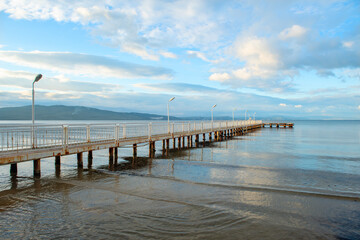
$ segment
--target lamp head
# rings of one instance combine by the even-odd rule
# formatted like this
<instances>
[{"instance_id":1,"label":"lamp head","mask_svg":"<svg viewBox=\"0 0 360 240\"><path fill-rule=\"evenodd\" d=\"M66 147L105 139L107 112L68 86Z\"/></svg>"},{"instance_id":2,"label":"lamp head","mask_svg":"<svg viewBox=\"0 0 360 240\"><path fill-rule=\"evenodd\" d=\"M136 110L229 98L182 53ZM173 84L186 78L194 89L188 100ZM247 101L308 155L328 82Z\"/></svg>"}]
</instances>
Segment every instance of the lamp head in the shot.
<instances>
[{"instance_id":1,"label":"lamp head","mask_svg":"<svg viewBox=\"0 0 360 240\"><path fill-rule=\"evenodd\" d=\"M42 77L42 74L38 74L35 79L34 82L38 82Z\"/></svg>"},{"instance_id":2,"label":"lamp head","mask_svg":"<svg viewBox=\"0 0 360 240\"><path fill-rule=\"evenodd\" d=\"M211 107L214 108L218 105L216 104Z\"/></svg>"},{"instance_id":3,"label":"lamp head","mask_svg":"<svg viewBox=\"0 0 360 240\"><path fill-rule=\"evenodd\" d=\"M175 98L176 97L171 97L173 98L169 99L169 102L173 101Z\"/></svg>"}]
</instances>

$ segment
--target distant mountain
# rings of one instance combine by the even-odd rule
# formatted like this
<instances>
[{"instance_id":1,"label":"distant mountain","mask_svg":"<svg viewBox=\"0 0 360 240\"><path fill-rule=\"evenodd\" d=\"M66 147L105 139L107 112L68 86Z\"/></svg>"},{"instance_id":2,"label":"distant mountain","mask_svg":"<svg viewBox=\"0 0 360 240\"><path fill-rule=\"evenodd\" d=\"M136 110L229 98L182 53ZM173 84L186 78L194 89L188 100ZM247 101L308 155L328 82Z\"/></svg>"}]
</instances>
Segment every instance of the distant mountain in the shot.
<instances>
[{"instance_id":1,"label":"distant mountain","mask_svg":"<svg viewBox=\"0 0 360 240\"><path fill-rule=\"evenodd\" d=\"M47 106L43 106L35 105L35 118L38 120L166 120L167 116L152 114L129 112L117 112L86 107L76 106L65 106L61 105ZM22 107L12 107L0 108L0 120L32 120L32 106L24 106ZM173 121L178 119L174 117L170 117Z\"/></svg>"}]
</instances>

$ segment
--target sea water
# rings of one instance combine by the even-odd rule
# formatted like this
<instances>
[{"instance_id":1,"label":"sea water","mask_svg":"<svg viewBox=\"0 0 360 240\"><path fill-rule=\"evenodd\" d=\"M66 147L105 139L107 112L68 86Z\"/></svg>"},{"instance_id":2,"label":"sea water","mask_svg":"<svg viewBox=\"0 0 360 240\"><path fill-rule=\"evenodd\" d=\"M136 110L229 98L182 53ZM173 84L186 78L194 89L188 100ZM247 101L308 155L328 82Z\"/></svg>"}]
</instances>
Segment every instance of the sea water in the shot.
<instances>
[{"instance_id":1,"label":"sea water","mask_svg":"<svg viewBox=\"0 0 360 240\"><path fill-rule=\"evenodd\" d=\"M64 156L61 160L61 173L55 173L54 158L41 160L41 179L35 179L32 175L32 162L18 163L18 177L12 178L9 173L9 165L0 166L0 239L67 238L86 239L91 238L112 239L360 239L360 121L296 121L294 128L263 128L242 136L238 136L224 141L201 144L196 148L187 148L180 150L170 150L166 156L161 150L163 143L157 142L155 159L147 159L148 145L139 146L138 155L142 164L132 165L126 160L132 156L132 146L119 148L119 167L108 168L108 151L94 151L93 167L88 170L84 152L84 169L77 169L76 156Z\"/></svg>"}]
</instances>

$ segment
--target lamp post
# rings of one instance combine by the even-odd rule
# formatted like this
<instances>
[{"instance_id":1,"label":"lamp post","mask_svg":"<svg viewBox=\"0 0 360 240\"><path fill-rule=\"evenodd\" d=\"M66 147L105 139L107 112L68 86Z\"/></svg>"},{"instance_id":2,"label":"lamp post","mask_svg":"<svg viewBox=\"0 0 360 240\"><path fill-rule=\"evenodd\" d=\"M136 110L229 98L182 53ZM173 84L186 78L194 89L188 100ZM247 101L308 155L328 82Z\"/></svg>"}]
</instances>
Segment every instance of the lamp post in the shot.
<instances>
[{"instance_id":1,"label":"lamp post","mask_svg":"<svg viewBox=\"0 0 360 240\"><path fill-rule=\"evenodd\" d=\"M256 120L255 115L256 117L256 111L254 114L254 122Z\"/></svg>"},{"instance_id":2,"label":"lamp post","mask_svg":"<svg viewBox=\"0 0 360 240\"><path fill-rule=\"evenodd\" d=\"M212 106L211 111L211 120L212 130L213 128L213 109L218 105L216 104Z\"/></svg>"},{"instance_id":3,"label":"lamp post","mask_svg":"<svg viewBox=\"0 0 360 240\"><path fill-rule=\"evenodd\" d=\"M238 108L234 108L232 113L233 121L234 123L234 114L237 109Z\"/></svg>"},{"instance_id":4,"label":"lamp post","mask_svg":"<svg viewBox=\"0 0 360 240\"><path fill-rule=\"evenodd\" d=\"M169 103L175 99L175 97L173 97L169 99L167 104L167 108L168 120L168 133L170 133L170 123L169 118L170 120L169 113Z\"/></svg>"},{"instance_id":5,"label":"lamp post","mask_svg":"<svg viewBox=\"0 0 360 240\"><path fill-rule=\"evenodd\" d=\"M34 112L35 108L34 104L35 92L34 87L35 83L39 81L42 77L42 74L38 74L34 80L32 86L32 147L35 148L35 139L34 126L35 114L35 110Z\"/></svg>"},{"instance_id":6,"label":"lamp post","mask_svg":"<svg viewBox=\"0 0 360 240\"><path fill-rule=\"evenodd\" d=\"M245 110L245 122L247 119L247 110Z\"/></svg>"}]
</instances>

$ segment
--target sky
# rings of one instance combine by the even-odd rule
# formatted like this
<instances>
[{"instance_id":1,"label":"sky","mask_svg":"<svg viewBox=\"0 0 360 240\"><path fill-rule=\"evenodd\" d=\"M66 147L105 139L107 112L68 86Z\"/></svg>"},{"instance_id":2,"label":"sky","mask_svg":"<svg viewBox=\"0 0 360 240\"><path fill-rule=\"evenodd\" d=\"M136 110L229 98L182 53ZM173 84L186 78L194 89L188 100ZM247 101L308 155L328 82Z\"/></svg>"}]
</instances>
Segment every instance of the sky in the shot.
<instances>
[{"instance_id":1,"label":"sky","mask_svg":"<svg viewBox=\"0 0 360 240\"><path fill-rule=\"evenodd\" d=\"M296 119L360 119L360 1L330 0L263 0L107 0L1 0L0 5L0 107L9 107L31 105L31 95L32 84L37 74L41 73L44 77L35 84L36 95L35 100L38 105L55 105L84 106L116 111L151 113L166 115L168 100L175 97L169 104L171 115L178 117L197 116L210 118L212 105L216 104L213 116L233 116L238 119L243 119L245 115L264 119L280 116Z\"/></svg>"}]
</instances>

